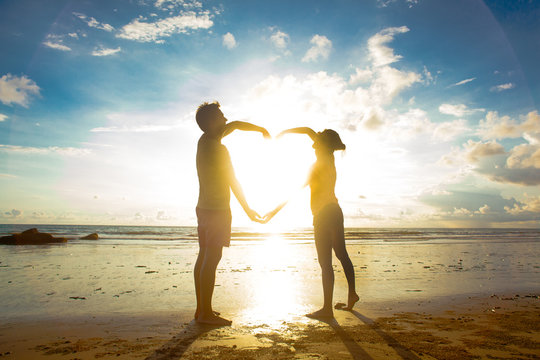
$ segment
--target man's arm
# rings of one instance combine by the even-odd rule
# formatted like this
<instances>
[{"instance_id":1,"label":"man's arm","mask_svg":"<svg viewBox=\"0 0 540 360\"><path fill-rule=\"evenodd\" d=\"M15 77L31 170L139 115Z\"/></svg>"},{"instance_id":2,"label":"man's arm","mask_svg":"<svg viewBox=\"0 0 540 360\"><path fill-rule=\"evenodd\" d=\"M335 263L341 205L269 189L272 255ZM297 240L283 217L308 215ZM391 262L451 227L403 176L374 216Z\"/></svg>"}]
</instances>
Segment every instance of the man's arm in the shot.
<instances>
[{"instance_id":1,"label":"man's arm","mask_svg":"<svg viewBox=\"0 0 540 360\"><path fill-rule=\"evenodd\" d=\"M234 131L234 130L251 131L261 132L263 136L267 139L271 137L267 130L264 128L247 122L239 121L234 121L227 123L224 128L224 131L222 137L224 137L228 135Z\"/></svg>"},{"instance_id":2,"label":"man's arm","mask_svg":"<svg viewBox=\"0 0 540 360\"><path fill-rule=\"evenodd\" d=\"M313 141L315 141L317 137L317 133L310 128L308 127L296 127L298 128L293 128L282 131L278 136L279 137L283 136L285 134L305 134L309 136Z\"/></svg>"},{"instance_id":3,"label":"man's arm","mask_svg":"<svg viewBox=\"0 0 540 360\"><path fill-rule=\"evenodd\" d=\"M257 212L250 208L244 195L243 190L235 175L233 173L230 180L230 186L233 193L242 207L243 209L251 220L257 222L261 222L262 220L260 216Z\"/></svg>"}]
</instances>

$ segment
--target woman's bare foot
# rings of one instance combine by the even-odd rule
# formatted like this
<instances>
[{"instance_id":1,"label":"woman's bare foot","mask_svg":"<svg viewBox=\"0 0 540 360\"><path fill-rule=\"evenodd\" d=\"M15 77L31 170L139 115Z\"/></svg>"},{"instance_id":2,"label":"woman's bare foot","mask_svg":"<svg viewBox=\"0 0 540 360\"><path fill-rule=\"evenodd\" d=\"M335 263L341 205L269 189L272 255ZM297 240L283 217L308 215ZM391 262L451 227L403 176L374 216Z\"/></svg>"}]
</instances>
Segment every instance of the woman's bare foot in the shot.
<instances>
[{"instance_id":1,"label":"woman's bare foot","mask_svg":"<svg viewBox=\"0 0 540 360\"><path fill-rule=\"evenodd\" d=\"M359 297L357 293L352 293L354 294L349 294L348 299L348 304L346 310L347 310L351 311L356 303L357 302L358 302L360 298Z\"/></svg>"},{"instance_id":2,"label":"woman's bare foot","mask_svg":"<svg viewBox=\"0 0 540 360\"><path fill-rule=\"evenodd\" d=\"M341 302L337 303L336 304L334 307L335 309L342 310L351 311L353 308L355 304L355 303L359 301L359 297L358 294L354 293L355 294L350 294L348 297L348 304L342 303Z\"/></svg>"},{"instance_id":3,"label":"woman's bare foot","mask_svg":"<svg viewBox=\"0 0 540 360\"><path fill-rule=\"evenodd\" d=\"M232 321L213 314L209 316L205 316L204 314L200 314L196 319L198 323L214 325L226 326L230 326L232 323Z\"/></svg>"},{"instance_id":4,"label":"woman's bare foot","mask_svg":"<svg viewBox=\"0 0 540 360\"><path fill-rule=\"evenodd\" d=\"M347 306L347 304L340 302L339 302L335 304L334 308L338 310L345 310L345 309Z\"/></svg>"},{"instance_id":5,"label":"woman's bare foot","mask_svg":"<svg viewBox=\"0 0 540 360\"><path fill-rule=\"evenodd\" d=\"M305 315L310 318L317 319L332 318L334 317L332 309L325 309L323 308L319 310Z\"/></svg>"}]
</instances>

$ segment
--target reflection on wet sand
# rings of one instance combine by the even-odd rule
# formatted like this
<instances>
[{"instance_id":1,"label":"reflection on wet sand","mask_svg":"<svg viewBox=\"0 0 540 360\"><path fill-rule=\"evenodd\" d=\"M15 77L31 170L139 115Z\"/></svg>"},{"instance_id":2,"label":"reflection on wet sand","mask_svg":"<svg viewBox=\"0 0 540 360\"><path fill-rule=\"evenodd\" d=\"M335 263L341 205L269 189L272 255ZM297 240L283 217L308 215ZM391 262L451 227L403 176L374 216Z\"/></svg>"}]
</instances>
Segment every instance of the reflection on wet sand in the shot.
<instances>
[{"instance_id":1,"label":"reflection on wet sand","mask_svg":"<svg viewBox=\"0 0 540 360\"><path fill-rule=\"evenodd\" d=\"M249 301L246 307L239 312L235 322L246 325L253 324L264 324L273 329L279 329L283 323L295 319L307 312L309 304L302 303L303 297L301 293L302 289L294 273L298 271L296 265L300 256L306 256L300 253L302 249L287 242L279 236L270 236L252 253L252 270L257 276L251 277L247 283L240 286L248 288L249 296Z\"/></svg>"}]
</instances>

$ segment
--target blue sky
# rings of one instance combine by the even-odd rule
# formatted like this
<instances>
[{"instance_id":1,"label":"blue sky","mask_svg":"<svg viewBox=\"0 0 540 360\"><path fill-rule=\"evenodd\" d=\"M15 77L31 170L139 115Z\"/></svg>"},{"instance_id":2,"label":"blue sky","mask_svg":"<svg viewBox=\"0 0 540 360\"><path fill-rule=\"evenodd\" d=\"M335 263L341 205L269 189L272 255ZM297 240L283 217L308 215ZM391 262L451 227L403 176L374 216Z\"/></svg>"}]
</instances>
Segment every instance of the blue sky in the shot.
<instances>
[{"instance_id":1,"label":"blue sky","mask_svg":"<svg viewBox=\"0 0 540 360\"><path fill-rule=\"evenodd\" d=\"M332 128L338 131L347 145L346 153L336 158L339 177L336 191L349 226L394 226L537 227L540 216L540 69L540 5L533 1L446 1L428 0L318 1L190 1L179 0L87 1L0 1L0 223L60 223L193 225L198 186L194 163L196 143L200 134L193 117L199 103L218 99L227 118L245 120L267 127L273 135L292 126L310 126L317 130ZM264 142L256 134L236 133L226 139L239 178L253 207L263 213L302 182L313 156L309 143L297 137ZM304 191L273 222L279 224L309 226L310 216L307 195ZM249 223L233 201L234 226Z\"/></svg>"}]
</instances>

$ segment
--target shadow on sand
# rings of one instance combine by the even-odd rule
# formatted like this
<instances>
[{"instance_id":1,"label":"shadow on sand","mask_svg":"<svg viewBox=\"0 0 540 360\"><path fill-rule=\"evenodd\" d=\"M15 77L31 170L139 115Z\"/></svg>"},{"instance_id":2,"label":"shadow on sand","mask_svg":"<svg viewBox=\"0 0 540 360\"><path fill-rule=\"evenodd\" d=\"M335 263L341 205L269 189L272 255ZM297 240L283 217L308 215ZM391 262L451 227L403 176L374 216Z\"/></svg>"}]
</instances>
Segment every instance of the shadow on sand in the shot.
<instances>
[{"instance_id":1,"label":"shadow on sand","mask_svg":"<svg viewBox=\"0 0 540 360\"><path fill-rule=\"evenodd\" d=\"M342 328L335 318L329 319L318 319L318 320L327 324L332 328L339 337L350 353L355 360L374 360L349 334Z\"/></svg>"},{"instance_id":2,"label":"shadow on sand","mask_svg":"<svg viewBox=\"0 0 540 360\"><path fill-rule=\"evenodd\" d=\"M365 316L354 310L350 311L350 312L365 324L372 330L376 332L402 359L409 360L421 360L420 358L402 345L394 338L390 335L382 330L373 320ZM340 338L352 356L356 360L374 360L374 358L367 353L340 325L335 318L325 320L319 320L328 324Z\"/></svg>"},{"instance_id":3,"label":"shadow on sand","mask_svg":"<svg viewBox=\"0 0 540 360\"><path fill-rule=\"evenodd\" d=\"M146 360L155 360L178 359L182 357L182 356L192 343L196 341L199 337L205 333L215 329L221 328L223 326L218 326L202 324L198 323L193 319L181 332L174 336L166 343L152 354L147 357Z\"/></svg>"},{"instance_id":4,"label":"shadow on sand","mask_svg":"<svg viewBox=\"0 0 540 360\"><path fill-rule=\"evenodd\" d=\"M224 326L216 326L200 324L193 319L181 332L174 336L166 343L145 359L150 360L162 360L179 359L194 342L203 334ZM421 360L419 357L399 343L396 339L379 327L376 322L354 310L349 312L352 314L374 331L384 340L384 342L394 350L398 356L405 360ZM346 330L342 328L335 318L318 320L329 325L341 340L354 360L374 360L374 358L363 349Z\"/></svg>"},{"instance_id":5,"label":"shadow on sand","mask_svg":"<svg viewBox=\"0 0 540 360\"><path fill-rule=\"evenodd\" d=\"M354 310L350 312L367 325L379 335L389 346L395 350L397 354L404 359L419 360L421 359L413 353L402 345L394 338L390 335L382 330L373 320L365 316Z\"/></svg>"}]
</instances>

